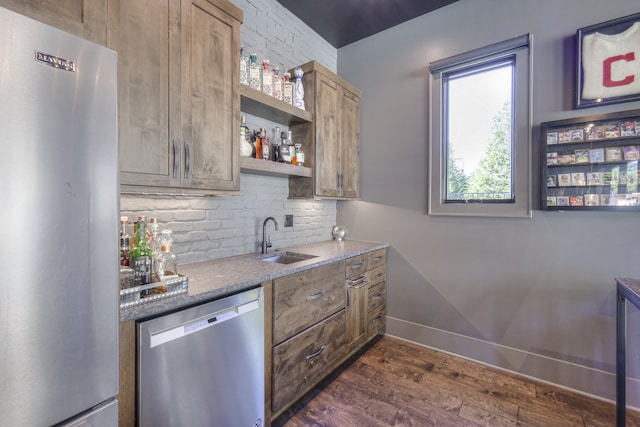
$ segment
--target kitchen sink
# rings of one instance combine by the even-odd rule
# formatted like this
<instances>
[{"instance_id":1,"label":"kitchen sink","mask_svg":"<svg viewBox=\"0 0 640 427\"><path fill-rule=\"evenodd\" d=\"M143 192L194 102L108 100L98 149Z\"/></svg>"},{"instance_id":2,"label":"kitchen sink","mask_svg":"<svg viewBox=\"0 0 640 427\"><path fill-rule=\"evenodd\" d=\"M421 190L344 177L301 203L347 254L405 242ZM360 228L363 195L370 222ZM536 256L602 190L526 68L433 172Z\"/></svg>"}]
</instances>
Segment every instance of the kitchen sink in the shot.
<instances>
[{"instance_id":1,"label":"kitchen sink","mask_svg":"<svg viewBox=\"0 0 640 427\"><path fill-rule=\"evenodd\" d=\"M312 255L290 252L280 252L268 257L262 258L262 261L281 264L290 264L299 262L303 261L317 257L316 255Z\"/></svg>"}]
</instances>

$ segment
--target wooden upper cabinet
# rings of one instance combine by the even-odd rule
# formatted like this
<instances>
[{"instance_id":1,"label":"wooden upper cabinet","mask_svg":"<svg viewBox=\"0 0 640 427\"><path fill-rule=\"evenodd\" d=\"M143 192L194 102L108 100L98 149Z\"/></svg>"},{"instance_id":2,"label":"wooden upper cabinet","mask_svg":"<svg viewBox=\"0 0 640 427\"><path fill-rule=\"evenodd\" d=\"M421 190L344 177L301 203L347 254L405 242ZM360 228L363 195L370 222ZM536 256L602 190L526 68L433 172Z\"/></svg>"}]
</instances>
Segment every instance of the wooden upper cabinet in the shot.
<instances>
[{"instance_id":1,"label":"wooden upper cabinet","mask_svg":"<svg viewBox=\"0 0 640 427\"><path fill-rule=\"evenodd\" d=\"M183 176L183 187L222 190L239 190L240 165L239 158L240 99L239 66L241 12L235 16L229 13L236 9L225 1L194 0L183 3L183 24L182 123L182 131L185 147L185 166Z\"/></svg>"},{"instance_id":2,"label":"wooden upper cabinet","mask_svg":"<svg viewBox=\"0 0 640 427\"><path fill-rule=\"evenodd\" d=\"M305 106L313 112L312 124L296 126L297 133L302 138L300 142L306 155L310 157L308 163L314 170L314 179L290 178L290 197L320 197L342 199L359 198L360 98L362 92L317 62L312 61L301 66L304 72L303 79L305 94Z\"/></svg>"},{"instance_id":3,"label":"wooden upper cabinet","mask_svg":"<svg viewBox=\"0 0 640 427\"><path fill-rule=\"evenodd\" d=\"M180 185L180 162L182 146L180 123L180 35L179 30L180 0L110 0L108 45L118 52L119 144L120 184L176 187Z\"/></svg>"},{"instance_id":4,"label":"wooden upper cabinet","mask_svg":"<svg viewBox=\"0 0 640 427\"><path fill-rule=\"evenodd\" d=\"M121 190L129 192L210 192L239 190L239 124L240 98L238 78L241 10L224 0L109 0L108 45L119 52L119 133Z\"/></svg>"},{"instance_id":5,"label":"wooden upper cabinet","mask_svg":"<svg viewBox=\"0 0 640 427\"><path fill-rule=\"evenodd\" d=\"M0 0L0 6L11 10L80 37L102 45L106 45L106 30L107 0Z\"/></svg>"}]
</instances>

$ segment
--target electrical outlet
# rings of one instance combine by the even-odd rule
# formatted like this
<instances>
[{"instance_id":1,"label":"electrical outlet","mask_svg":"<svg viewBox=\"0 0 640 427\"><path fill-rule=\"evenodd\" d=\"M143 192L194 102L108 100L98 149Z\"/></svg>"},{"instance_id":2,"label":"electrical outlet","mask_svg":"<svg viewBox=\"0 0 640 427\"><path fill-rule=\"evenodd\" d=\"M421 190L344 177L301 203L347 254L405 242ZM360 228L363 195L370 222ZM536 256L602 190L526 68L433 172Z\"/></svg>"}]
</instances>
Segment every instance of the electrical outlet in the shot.
<instances>
[{"instance_id":1,"label":"electrical outlet","mask_svg":"<svg viewBox=\"0 0 640 427\"><path fill-rule=\"evenodd\" d=\"M285 227L292 227L293 225L293 215L285 215Z\"/></svg>"}]
</instances>

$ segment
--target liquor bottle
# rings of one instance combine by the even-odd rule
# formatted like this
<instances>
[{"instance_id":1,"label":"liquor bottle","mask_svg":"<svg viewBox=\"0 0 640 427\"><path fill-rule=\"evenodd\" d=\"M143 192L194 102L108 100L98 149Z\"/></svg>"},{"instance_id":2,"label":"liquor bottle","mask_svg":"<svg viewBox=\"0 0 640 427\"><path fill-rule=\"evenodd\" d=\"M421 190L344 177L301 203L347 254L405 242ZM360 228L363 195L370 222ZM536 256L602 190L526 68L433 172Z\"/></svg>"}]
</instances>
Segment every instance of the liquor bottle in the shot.
<instances>
[{"instance_id":1,"label":"liquor bottle","mask_svg":"<svg viewBox=\"0 0 640 427\"><path fill-rule=\"evenodd\" d=\"M152 254L151 263L151 282L155 282L159 280L154 275L155 267L155 260L158 255L160 251L160 233L159 226L157 218L150 218L147 225L146 229L147 247L151 250Z\"/></svg>"},{"instance_id":2,"label":"liquor bottle","mask_svg":"<svg viewBox=\"0 0 640 427\"><path fill-rule=\"evenodd\" d=\"M130 266L130 237L127 232L128 218L127 216L121 216L120 221L121 228L120 231L120 266Z\"/></svg>"},{"instance_id":3,"label":"liquor bottle","mask_svg":"<svg viewBox=\"0 0 640 427\"><path fill-rule=\"evenodd\" d=\"M287 141L287 133L283 131L280 136L282 141L280 145L280 160L281 162L290 164L291 162L291 156L290 147Z\"/></svg>"},{"instance_id":4,"label":"liquor bottle","mask_svg":"<svg viewBox=\"0 0 640 427\"><path fill-rule=\"evenodd\" d=\"M257 55L254 53L250 54L249 77L249 86L254 89L258 90L262 90L260 73L260 67L257 63Z\"/></svg>"},{"instance_id":5,"label":"liquor bottle","mask_svg":"<svg viewBox=\"0 0 640 427\"><path fill-rule=\"evenodd\" d=\"M255 148L256 152L256 159L262 159L263 150L262 145L262 128L260 128L260 129L256 136Z\"/></svg>"},{"instance_id":6,"label":"liquor bottle","mask_svg":"<svg viewBox=\"0 0 640 427\"><path fill-rule=\"evenodd\" d=\"M304 154L301 148L301 144L297 143L299 144L295 144L296 158L296 164L299 166L304 166L304 160L305 162L304 155Z\"/></svg>"},{"instance_id":7,"label":"liquor bottle","mask_svg":"<svg viewBox=\"0 0 640 427\"><path fill-rule=\"evenodd\" d=\"M139 216L138 221L136 237L136 243L131 253L131 261L134 271L134 282L135 286L140 286L145 285L151 282L151 266L152 250L147 246L146 233L146 216ZM141 296L145 296L150 294L150 290L141 291Z\"/></svg>"},{"instance_id":8,"label":"liquor bottle","mask_svg":"<svg viewBox=\"0 0 640 427\"><path fill-rule=\"evenodd\" d=\"M272 156L271 152L271 148L269 138L266 137L266 130L263 130L262 135L262 152L263 150L262 158L265 160L271 160Z\"/></svg>"},{"instance_id":9,"label":"liquor bottle","mask_svg":"<svg viewBox=\"0 0 640 427\"><path fill-rule=\"evenodd\" d=\"M295 84L294 105L300 109L305 110L304 97L304 88L302 82L303 71L300 67L294 68L294 74L296 79Z\"/></svg>"},{"instance_id":10,"label":"liquor bottle","mask_svg":"<svg viewBox=\"0 0 640 427\"><path fill-rule=\"evenodd\" d=\"M277 100L283 101L283 76L280 75L280 69L277 67L273 67L273 95Z\"/></svg>"},{"instance_id":11,"label":"liquor bottle","mask_svg":"<svg viewBox=\"0 0 640 427\"><path fill-rule=\"evenodd\" d=\"M273 96L273 72L270 68L269 60L264 58L263 62L262 77L262 92L268 95Z\"/></svg>"},{"instance_id":12,"label":"liquor bottle","mask_svg":"<svg viewBox=\"0 0 640 427\"><path fill-rule=\"evenodd\" d=\"M280 129L281 128L277 127L275 129L274 136L272 140L273 141L271 145L271 160L275 162L280 162L281 160L280 147Z\"/></svg>"},{"instance_id":13,"label":"liquor bottle","mask_svg":"<svg viewBox=\"0 0 640 427\"><path fill-rule=\"evenodd\" d=\"M249 85L249 73L250 61L248 56L244 55L244 47L242 44L240 47L240 83L242 84Z\"/></svg>"},{"instance_id":14,"label":"liquor bottle","mask_svg":"<svg viewBox=\"0 0 640 427\"><path fill-rule=\"evenodd\" d=\"M178 277L177 262L176 256L172 252L173 239L171 230L166 229L162 231L160 239L161 241L161 250L156 260L155 269L155 273L161 282L162 281L170 280Z\"/></svg>"},{"instance_id":15,"label":"liquor bottle","mask_svg":"<svg viewBox=\"0 0 640 427\"><path fill-rule=\"evenodd\" d=\"M138 221L134 221L132 226L133 230L133 232L130 238L130 254L136 244L136 240L138 224Z\"/></svg>"},{"instance_id":16,"label":"liquor bottle","mask_svg":"<svg viewBox=\"0 0 640 427\"><path fill-rule=\"evenodd\" d=\"M294 83L289 80L291 76L289 72L284 73L283 94L283 101L293 106L294 100Z\"/></svg>"},{"instance_id":17,"label":"liquor bottle","mask_svg":"<svg viewBox=\"0 0 640 427\"><path fill-rule=\"evenodd\" d=\"M254 149L252 145L248 140L249 135L247 133L246 120L246 116L242 116L241 120L240 135L240 155L243 157L251 157Z\"/></svg>"}]
</instances>

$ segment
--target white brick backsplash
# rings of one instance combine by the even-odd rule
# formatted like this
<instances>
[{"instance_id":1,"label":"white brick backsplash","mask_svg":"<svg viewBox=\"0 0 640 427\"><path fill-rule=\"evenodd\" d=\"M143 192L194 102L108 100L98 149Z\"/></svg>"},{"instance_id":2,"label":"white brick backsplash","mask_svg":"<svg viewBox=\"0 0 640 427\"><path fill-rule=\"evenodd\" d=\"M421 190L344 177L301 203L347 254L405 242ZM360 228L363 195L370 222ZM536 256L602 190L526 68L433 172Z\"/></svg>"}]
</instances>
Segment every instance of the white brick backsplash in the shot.
<instances>
[{"instance_id":1,"label":"white brick backsplash","mask_svg":"<svg viewBox=\"0 0 640 427\"><path fill-rule=\"evenodd\" d=\"M122 214L129 216L131 222L140 215L158 218L160 229L169 228L174 232L174 251L177 255L179 263L188 263L260 251L262 237L262 224L266 217L273 216L280 226L277 232L271 222L266 227L274 249L330 239L332 228L336 220L336 201L288 200L288 178L246 174L241 174L241 196L211 197L155 196L122 195L121 200ZM284 227L286 214L294 215L294 227Z\"/></svg>"}]
</instances>

